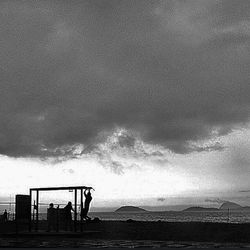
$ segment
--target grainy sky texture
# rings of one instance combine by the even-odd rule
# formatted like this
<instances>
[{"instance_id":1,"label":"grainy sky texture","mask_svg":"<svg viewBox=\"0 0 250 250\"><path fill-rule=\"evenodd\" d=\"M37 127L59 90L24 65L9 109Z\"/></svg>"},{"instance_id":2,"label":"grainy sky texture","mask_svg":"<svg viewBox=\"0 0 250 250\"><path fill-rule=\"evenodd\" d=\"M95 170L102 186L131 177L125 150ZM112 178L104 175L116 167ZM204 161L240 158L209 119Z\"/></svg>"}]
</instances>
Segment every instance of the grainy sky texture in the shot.
<instances>
[{"instance_id":1,"label":"grainy sky texture","mask_svg":"<svg viewBox=\"0 0 250 250\"><path fill-rule=\"evenodd\" d=\"M120 177L128 169L134 169L145 161L153 166L161 165L164 172L170 163L168 158L170 154L175 159L186 157L193 159L195 154L206 158L207 170L198 170L199 162L195 162L197 173L201 171L200 176L211 168L216 178L220 178L220 171L213 165L215 161L212 155L217 153L222 159L227 154L221 168L226 169L218 183L224 184L224 176L243 175L249 172L248 142L235 144L234 131L240 131L242 141L249 132L250 102L250 21L249 17L250 5L249 0L196 0L141 1L137 0L45 1L9 1L0 1L0 153L3 157L29 159L48 159L59 162L74 158L84 158L96 159L101 165L110 167ZM179 165L174 166L180 176L183 172ZM181 165L184 169L189 163L184 161ZM193 171L189 167L186 176ZM118 154L120 159L113 158ZM130 162L123 163L129 158Z\"/></svg>"}]
</instances>

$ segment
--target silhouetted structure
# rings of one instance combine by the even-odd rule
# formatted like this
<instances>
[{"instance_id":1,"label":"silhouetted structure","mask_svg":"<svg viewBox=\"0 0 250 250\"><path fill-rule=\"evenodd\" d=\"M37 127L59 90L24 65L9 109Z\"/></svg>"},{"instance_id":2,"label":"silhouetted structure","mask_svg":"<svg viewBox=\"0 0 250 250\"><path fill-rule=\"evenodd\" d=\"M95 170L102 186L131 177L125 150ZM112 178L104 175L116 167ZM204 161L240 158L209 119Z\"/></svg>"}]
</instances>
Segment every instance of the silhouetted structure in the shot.
<instances>
[{"instance_id":1,"label":"silhouetted structure","mask_svg":"<svg viewBox=\"0 0 250 250\"><path fill-rule=\"evenodd\" d=\"M38 225L39 219L38 221L39 207L39 193L42 191L49 191L66 190L71 191L69 190L74 190L74 210L71 203L70 215L69 217L69 212L66 216L65 214L65 208L63 209L56 209L56 214L57 220L56 225L58 231L58 224L61 221L65 220L65 217L68 216L65 222L66 223L67 223L67 219L70 219L72 224L71 212L73 208L74 214L74 230L76 233L77 229L77 195L79 190L80 192L80 211L83 211L83 190L92 189L91 187L81 186L69 186L67 187L57 187L37 188L31 188L30 190L29 201L29 205L30 209L31 207L32 196L35 191L36 195L36 199L34 204L36 207L35 229L38 230ZM31 215L30 213L29 219L30 223L29 224L29 231L32 231L32 226ZM81 216L80 215L81 221L80 226L81 232L83 229L83 224L82 226L83 221L83 217Z\"/></svg>"},{"instance_id":2,"label":"silhouetted structure","mask_svg":"<svg viewBox=\"0 0 250 250\"><path fill-rule=\"evenodd\" d=\"M15 213L16 231L18 231L19 225L20 224L24 225L25 224L30 224L31 218L31 199L30 195L16 195L16 200Z\"/></svg>"}]
</instances>

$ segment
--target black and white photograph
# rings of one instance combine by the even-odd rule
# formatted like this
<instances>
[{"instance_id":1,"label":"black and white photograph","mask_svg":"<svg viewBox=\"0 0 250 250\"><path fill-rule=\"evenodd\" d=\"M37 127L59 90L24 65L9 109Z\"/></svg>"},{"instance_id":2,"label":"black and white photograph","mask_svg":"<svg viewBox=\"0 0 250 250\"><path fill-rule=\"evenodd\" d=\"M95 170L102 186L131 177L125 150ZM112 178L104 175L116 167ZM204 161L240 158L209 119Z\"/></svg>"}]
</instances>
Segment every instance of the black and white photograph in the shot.
<instances>
[{"instance_id":1,"label":"black and white photograph","mask_svg":"<svg viewBox=\"0 0 250 250\"><path fill-rule=\"evenodd\" d=\"M0 0L0 247L46 248L89 248L221 248L225 247L250 248L250 0Z\"/></svg>"}]
</instances>

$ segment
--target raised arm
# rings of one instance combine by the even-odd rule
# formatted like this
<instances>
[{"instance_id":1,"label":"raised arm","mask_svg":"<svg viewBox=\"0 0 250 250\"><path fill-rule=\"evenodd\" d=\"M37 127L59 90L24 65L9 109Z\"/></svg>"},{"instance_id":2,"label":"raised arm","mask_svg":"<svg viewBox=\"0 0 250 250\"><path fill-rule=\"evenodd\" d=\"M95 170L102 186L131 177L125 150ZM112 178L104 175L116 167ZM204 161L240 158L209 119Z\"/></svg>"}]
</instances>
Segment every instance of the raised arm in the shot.
<instances>
[{"instance_id":1,"label":"raised arm","mask_svg":"<svg viewBox=\"0 0 250 250\"><path fill-rule=\"evenodd\" d=\"M85 199L87 195L87 188L86 190L85 188L84 193Z\"/></svg>"}]
</instances>

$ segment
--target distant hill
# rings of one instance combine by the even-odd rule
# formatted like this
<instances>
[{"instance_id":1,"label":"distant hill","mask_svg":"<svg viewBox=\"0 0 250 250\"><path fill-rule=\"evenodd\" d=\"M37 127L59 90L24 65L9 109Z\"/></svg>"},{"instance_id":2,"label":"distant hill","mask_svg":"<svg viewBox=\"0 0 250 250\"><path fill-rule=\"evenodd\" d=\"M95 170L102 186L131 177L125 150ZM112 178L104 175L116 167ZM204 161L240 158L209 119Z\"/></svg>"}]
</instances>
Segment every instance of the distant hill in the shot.
<instances>
[{"instance_id":1,"label":"distant hill","mask_svg":"<svg viewBox=\"0 0 250 250\"><path fill-rule=\"evenodd\" d=\"M220 209L216 208L212 208L200 207L190 207L181 211L186 212L192 212L207 211L217 211Z\"/></svg>"},{"instance_id":2,"label":"distant hill","mask_svg":"<svg viewBox=\"0 0 250 250\"><path fill-rule=\"evenodd\" d=\"M241 210L245 208L236 203L232 202L227 201L229 202L224 202L220 207L219 209L222 210L228 210L226 209L235 210Z\"/></svg>"},{"instance_id":3,"label":"distant hill","mask_svg":"<svg viewBox=\"0 0 250 250\"><path fill-rule=\"evenodd\" d=\"M245 210L249 210L250 212L250 206L246 206L242 208Z\"/></svg>"},{"instance_id":4,"label":"distant hill","mask_svg":"<svg viewBox=\"0 0 250 250\"><path fill-rule=\"evenodd\" d=\"M221 208L214 208L198 207L190 207L183 210L181 211L186 212L190 212L209 211L213 211L228 210L239 210L250 211L250 207L248 206L246 206L244 207L236 203L227 201L228 202L224 202L220 207Z\"/></svg>"},{"instance_id":5,"label":"distant hill","mask_svg":"<svg viewBox=\"0 0 250 250\"><path fill-rule=\"evenodd\" d=\"M147 212L147 210L137 207L133 206L123 206L118 209L114 211L116 212Z\"/></svg>"}]
</instances>

